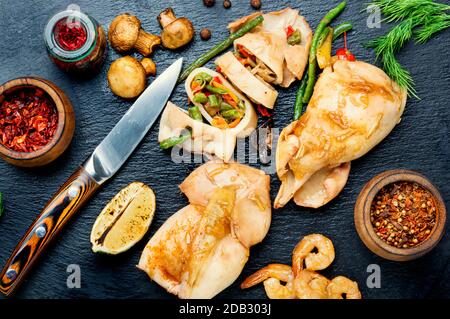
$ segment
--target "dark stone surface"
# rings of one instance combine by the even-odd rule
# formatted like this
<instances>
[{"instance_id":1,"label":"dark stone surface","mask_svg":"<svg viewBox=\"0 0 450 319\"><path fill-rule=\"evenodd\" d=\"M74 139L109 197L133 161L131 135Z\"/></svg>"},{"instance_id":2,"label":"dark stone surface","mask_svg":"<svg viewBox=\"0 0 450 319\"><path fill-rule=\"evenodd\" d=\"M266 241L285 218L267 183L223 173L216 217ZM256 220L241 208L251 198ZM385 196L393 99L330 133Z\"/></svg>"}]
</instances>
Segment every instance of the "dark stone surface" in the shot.
<instances>
[{"instance_id":1,"label":"dark stone surface","mask_svg":"<svg viewBox=\"0 0 450 319\"><path fill-rule=\"evenodd\" d=\"M357 195L365 183L373 176L388 169L405 168L419 171L427 176L436 184L449 208L450 192L449 128L450 114L448 99L450 85L448 45L450 40L450 29L437 35L426 45L408 45L399 55L399 59L413 74L421 100L410 99L401 122L384 141L363 158L353 162L351 176L342 194L330 204L316 211L297 207L291 203L284 208L273 212L273 223L265 242L251 249L251 257L240 278L219 296L223 298L265 298L263 287L242 291L237 286L247 275L269 263L290 263L291 251L302 236L311 233L323 233L333 240L336 250L336 259L330 268L323 272L326 276L345 275L357 281L365 298L405 298L450 297L448 260L450 255L449 229L438 247L424 258L406 263L389 262L374 255L362 244L355 230L353 220L353 208ZM146 137L141 145L119 173L98 193L61 234L32 272L18 293L17 298L173 298L134 267L146 242L169 216L185 205L186 201L176 187L197 165L172 164L169 153L160 151L156 142L157 127ZM114 96L108 88L106 78L107 65L119 56L111 50L106 65L97 77L84 81L72 79L58 69L47 57L41 33L47 20L52 14L65 8L70 2L41 0L25 1L0 0L0 62L0 84L14 77L30 75L43 77L56 83L67 93L75 107L77 126L72 145L57 161L45 168L30 170L17 168L0 161L0 189L4 194L6 209L5 214L0 220L0 264L3 265L16 244L52 194L91 152L127 110L131 103ZM212 32L212 39L207 42L200 41L198 32L194 42L178 52L158 50L154 56L160 72L182 55L190 62L226 35L225 25L234 19L253 12L248 0L234 1L231 9L225 10L219 2L212 8L205 8L200 0L180 1L99 1L77 0L82 10L91 14L106 28L115 15L128 11L139 16L147 31L160 32L155 16L167 6L172 6L178 16L186 16L192 19L197 30L207 26ZM143 240L127 253L114 257L96 255L91 252L89 237L93 222L105 204L123 187L136 179L153 187L157 196L157 212L150 230ZM363 43L386 30L388 26L384 24L382 29L369 29L366 25L367 13L361 12L364 1L349 1L348 7L338 21L351 20L355 25L355 31L349 35L349 46L360 60L374 61L373 53L363 47ZM281 9L287 5L299 8L314 28L327 10L339 1L263 1L263 10ZM289 89L281 91L275 114L275 125L282 128L291 121L296 84ZM70 290L66 286L68 264L80 264L82 275L82 288ZM368 289L366 285L368 264L380 264L382 289ZM182 107L186 106L186 96L180 85L171 99ZM272 179L272 199L276 194L279 183L273 174Z\"/></svg>"}]
</instances>

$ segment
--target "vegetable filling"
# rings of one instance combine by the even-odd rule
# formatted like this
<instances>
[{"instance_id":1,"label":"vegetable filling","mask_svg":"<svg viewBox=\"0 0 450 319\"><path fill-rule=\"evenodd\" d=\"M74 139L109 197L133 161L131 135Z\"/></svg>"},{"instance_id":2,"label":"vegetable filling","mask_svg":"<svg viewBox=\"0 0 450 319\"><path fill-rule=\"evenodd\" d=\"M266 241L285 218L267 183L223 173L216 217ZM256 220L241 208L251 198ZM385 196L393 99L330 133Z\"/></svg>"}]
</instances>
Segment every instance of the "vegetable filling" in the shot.
<instances>
[{"instance_id":1,"label":"vegetable filling","mask_svg":"<svg viewBox=\"0 0 450 319\"><path fill-rule=\"evenodd\" d=\"M213 119L211 124L216 127L223 129L236 127L240 122L245 114L245 102L241 99L222 83L219 77L214 77L204 72L201 72L195 76L191 84L191 88L194 95L193 102L201 105ZM194 117L190 108L190 112L191 117L198 120L198 115Z\"/></svg>"},{"instance_id":2,"label":"vegetable filling","mask_svg":"<svg viewBox=\"0 0 450 319\"><path fill-rule=\"evenodd\" d=\"M234 54L241 64L248 69L251 73L264 82L269 83L274 83L277 79L276 74L268 67L258 58L247 50L242 45L238 45L236 50Z\"/></svg>"}]
</instances>

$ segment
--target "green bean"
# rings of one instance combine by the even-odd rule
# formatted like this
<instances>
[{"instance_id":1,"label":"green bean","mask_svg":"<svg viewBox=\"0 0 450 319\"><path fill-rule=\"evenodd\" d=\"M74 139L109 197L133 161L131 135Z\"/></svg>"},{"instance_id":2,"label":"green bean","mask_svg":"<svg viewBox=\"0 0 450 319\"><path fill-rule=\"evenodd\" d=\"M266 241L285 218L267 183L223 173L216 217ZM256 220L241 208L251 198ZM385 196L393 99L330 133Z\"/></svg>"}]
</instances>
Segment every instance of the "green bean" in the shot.
<instances>
[{"instance_id":1,"label":"green bean","mask_svg":"<svg viewBox=\"0 0 450 319\"><path fill-rule=\"evenodd\" d=\"M203 122L203 120L202 115L198 106L193 106L189 108L188 107L188 112L190 117L197 121Z\"/></svg>"},{"instance_id":2,"label":"green bean","mask_svg":"<svg viewBox=\"0 0 450 319\"><path fill-rule=\"evenodd\" d=\"M337 26L334 30L333 37L333 41L335 40L345 32L352 30L353 26L351 23L347 22L346 22Z\"/></svg>"},{"instance_id":3,"label":"green bean","mask_svg":"<svg viewBox=\"0 0 450 319\"><path fill-rule=\"evenodd\" d=\"M306 74L305 74L301 82L299 89L297 93L296 98L294 109L294 120L298 120L300 117L302 113L303 109L303 101L302 101L305 91L307 84L308 75Z\"/></svg>"},{"instance_id":4,"label":"green bean","mask_svg":"<svg viewBox=\"0 0 450 319\"><path fill-rule=\"evenodd\" d=\"M231 120L231 121L242 117L242 114L238 111L234 109L226 111L222 112L221 111L221 115L226 119Z\"/></svg>"},{"instance_id":5,"label":"green bean","mask_svg":"<svg viewBox=\"0 0 450 319\"><path fill-rule=\"evenodd\" d=\"M220 107L220 111L222 112L232 110L234 109L231 105L225 102L222 102Z\"/></svg>"},{"instance_id":6,"label":"green bean","mask_svg":"<svg viewBox=\"0 0 450 319\"><path fill-rule=\"evenodd\" d=\"M208 102L208 97L203 93L197 93L194 95L193 102L197 103L206 104L204 103Z\"/></svg>"},{"instance_id":7,"label":"green bean","mask_svg":"<svg viewBox=\"0 0 450 319\"><path fill-rule=\"evenodd\" d=\"M320 48L325 40L332 29L330 27L326 27L328 28L325 28L320 37L318 43L317 48Z\"/></svg>"},{"instance_id":8,"label":"green bean","mask_svg":"<svg viewBox=\"0 0 450 319\"><path fill-rule=\"evenodd\" d=\"M186 134L178 137L172 137L164 140L160 142L160 148L164 150L174 147L174 146L182 143L188 139L191 135L190 134Z\"/></svg>"},{"instance_id":9,"label":"green bean","mask_svg":"<svg viewBox=\"0 0 450 319\"><path fill-rule=\"evenodd\" d=\"M346 1L343 1L336 7L327 13L324 18L320 21L313 38L309 56L308 77L308 81L303 98L302 100L304 104L308 103L312 95L316 79L316 65L317 67L316 55L318 46L318 42L321 35L324 30L331 22L335 18L345 9L346 5Z\"/></svg>"},{"instance_id":10,"label":"green bean","mask_svg":"<svg viewBox=\"0 0 450 319\"><path fill-rule=\"evenodd\" d=\"M185 69L178 79L178 83L179 83L185 80L193 70L202 66L210 60L219 54L224 51L233 44L234 40L241 37L250 31L263 22L264 19L262 15L261 15L246 23L246 24L237 31L233 33L225 40L215 46L196 60L189 66Z\"/></svg>"},{"instance_id":11,"label":"green bean","mask_svg":"<svg viewBox=\"0 0 450 319\"><path fill-rule=\"evenodd\" d=\"M208 96L208 99L210 106L215 108L219 106L220 104L219 100L217 96L213 94L212 94Z\"/></svg>"},{"instance_id":12,"label":"green bean","mask_svg":"<svg viewBox=\"0 0 450 319\"><path fill-rule=\"evenodd\" d=\"M245 104L243 100L239 100L238 106L241 110L245 110L246 108Z\"/></svg>"},{"instance_id":13,"label":"green bean","mask_svg":"<svg viewBox=\"0 0 450 319\"><path fill-rule=\"evenodd\" d=\"M221 88L218 88L210 85L206 85L206 87L205 87L209 92L217 94L227 94L228 92L228 91Z\"/></svg>"},{"instance_id":14,"label":"green bean","mask_svg":"<svg viewBox=\"0 0 450 319\"><path fill-rule=\"evenodd\" d=\"M194 76L194 81L199 80L203 81L207 83L210 83L208 82L212 81L213 77L209 74L205 72L201 72Z\"/></svg>"}]
</instances>

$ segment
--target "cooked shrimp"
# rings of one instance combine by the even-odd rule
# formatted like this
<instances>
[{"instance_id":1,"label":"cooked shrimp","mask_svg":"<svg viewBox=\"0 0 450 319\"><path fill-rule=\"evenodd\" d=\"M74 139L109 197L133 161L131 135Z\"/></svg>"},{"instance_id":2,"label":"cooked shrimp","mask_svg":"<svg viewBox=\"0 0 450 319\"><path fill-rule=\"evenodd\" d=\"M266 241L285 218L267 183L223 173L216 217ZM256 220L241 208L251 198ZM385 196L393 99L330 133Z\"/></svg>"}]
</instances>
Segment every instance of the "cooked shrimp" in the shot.
<instances>
[{"instance_id":1,"label":"cooked shrimp","mask_svg":"<svg viewBox=\"0 0 450 319\"><path fill-rule=\"evenodd\" d=\"M361 299L362 297L360 292L358 288L358 284L355 282L347 278L342 276L338 276L333 279L330 283L327 288L327 292L330 299Z\"/></svg>"},{"instance_id":2,"label":"cooked shrimp","mask_svg":"<svg viewBox=\"0 0 450 319\"><path fill-rule=\"evenodd\" d=\"M275 278L269 278L264 281L264 285L266 293L269 299L295 299L296 297L292 281L287 282L284 286L281 282L281 281Z\"/></svg>"},{"instance_id":3,"label":"cooked shrimp","mask_svg":"<svg viewBox=\"0 0 450 319\"><path fill-rule=\"evenodd\" d=\"M241 285L241 289L249 288L266 280L270 278L274 278L285 283L292 282L293 279L292 268L289 266L281 264L269 264L269 265L261 269L250 276L246 279L244 281Z\"/></svg>"},{"instance_id":4,"label":"cooked shrimp","mask_svg":"<svg viewBox=\"0 0 450 319\"><path fill-rule=\"evenodd\" d=\"M250 276L241 284L241 288L244 289L249 288L259 283L264 282L264 285L266 293L270 299L294 299L295 295L293 287L293 277L292 268L289 266L281 264L270 264ZM281 282L287 283L284 286Z\"/></svg>"},{"instance_id":5,"label":"cooked shrimp","mask_svg":"<svg viewBox=\"0 0 450 319\"><path fill-rule=\"evenodd\" d=\"M302 270L297 273L294 279L294 286L296 297L299 299L328 299L327 287L330 281L325 277L313 271L307 270Z\"/></svg>"},{"instance_id":6,"label":"cooked shrimp","mask_svg":"<svg viewBox=\"0 0 450 319\"><path fill-rule=\"evenodd\" d=\"M294 248L292 261L294 276L298 272L304 269L304 265L308 270L322 270L328 267L333 261L335 257L334 247L330 239L320 234L310 234L312 235L305 236L299 244ZM317 253L313 251L317 249Z\"/></svg>"}]
</instances>

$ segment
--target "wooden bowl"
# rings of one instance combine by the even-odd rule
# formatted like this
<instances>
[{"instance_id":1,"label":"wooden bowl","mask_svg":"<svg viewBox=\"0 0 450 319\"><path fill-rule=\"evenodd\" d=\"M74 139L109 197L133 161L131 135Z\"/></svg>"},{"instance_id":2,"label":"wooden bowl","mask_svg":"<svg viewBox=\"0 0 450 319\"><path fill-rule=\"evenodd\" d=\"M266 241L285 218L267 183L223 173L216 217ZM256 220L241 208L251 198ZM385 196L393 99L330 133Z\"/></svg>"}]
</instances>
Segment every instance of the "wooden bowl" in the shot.
<instances>
[{"instance_id":1,"label":"wooden bowl","mask_svg":"<svg viewBox=\"0 0 450 319\"><path fill-rule=\"evenodd\" d=\"M58 114L58 123L56 131L52 139L48 144L36 151L32 152L19 152L11 150L0 143L0 157L10 164L22 167L39 167L50 163L60 156L68 147L73 137L75 126L75 117L71 103L69 99L61 89L50 81L44 79L33 77L25 77L9 81L0 86L0 103L3 99L3 97L17 90L25 88L40 88L48 94L55 104Z\"/></svg>"},{"instance_id":2,"label":"wooden bowl","mask_svg":"<svg viewBox=\"0 0 450 319\"><path fill-rule=\"evenodd\" d=\"M442 237L445 230L446 212L445 204L437 189L427 178L416 172L407 170L398 169L387 171L376 176L365 185L357 199L354 211L354 217L356 229L361 239L368 248L374 253L383 258L394 261L407 261L419 258L433 249L438 243ZM435 200L436 206L436 224L429 237L418 245L410 248L399 248L389 245L377 236L370 219L370 211L372 202L379 191L384 187L392 183L401 181L414 182L418 184L431 193Z\"/></svg>"}]
</instances>

